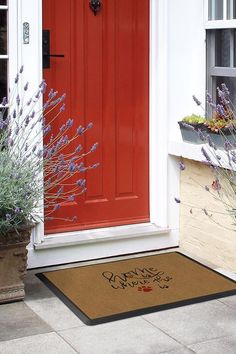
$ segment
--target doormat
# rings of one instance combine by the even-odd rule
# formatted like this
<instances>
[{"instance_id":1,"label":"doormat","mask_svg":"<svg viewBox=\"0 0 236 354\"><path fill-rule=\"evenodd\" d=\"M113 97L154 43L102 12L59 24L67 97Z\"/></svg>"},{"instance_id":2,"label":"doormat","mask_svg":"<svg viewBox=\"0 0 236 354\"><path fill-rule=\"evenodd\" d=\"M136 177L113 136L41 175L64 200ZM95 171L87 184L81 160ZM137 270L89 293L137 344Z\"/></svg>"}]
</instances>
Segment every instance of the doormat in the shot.
<instances>
[{"instance_id":1,"label":"doormat","mask_svg":"<svg viewBox=\"0 0 236 354\"><path fill-rule=\"evenodd\" d=\"M194 260L178 252L170 252L161 254L103 263L45 272L37 274L37 277L43 281L85 324L92 325L149 313L227 296L236 294L236 282L216 272Z\"/></svg>"}]
</instances>

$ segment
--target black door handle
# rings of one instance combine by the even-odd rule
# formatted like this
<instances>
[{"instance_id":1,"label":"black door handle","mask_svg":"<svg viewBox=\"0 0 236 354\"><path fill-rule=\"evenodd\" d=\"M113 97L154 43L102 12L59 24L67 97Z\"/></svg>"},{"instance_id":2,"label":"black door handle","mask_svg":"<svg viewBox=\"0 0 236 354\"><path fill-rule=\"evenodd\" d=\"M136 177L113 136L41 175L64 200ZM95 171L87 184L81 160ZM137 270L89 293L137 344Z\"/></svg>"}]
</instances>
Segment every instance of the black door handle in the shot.
<instances>
[{"instance_id":1,"label":"black door handle","mask_svg":"<svg viewBox=\"0 0 236 354\"><path fill-rule=\"evenodd\" d=\"M43 49L42 47L43 61L43 69L50 68L50 58L53 57L64 57L64 54L50 54L50 31L48 30L43 30L43 36L42 41Z\"/></svg>"},{"instance_id":2,"label":"black door handle","mask_svg":"<svg viewBox=\"0 0 236 354\"><path fill-rule=\"evenodd\" d=\"M65 55L63 54L43 54L44 57L65 57Z\"/></svg>"}]
</instances>

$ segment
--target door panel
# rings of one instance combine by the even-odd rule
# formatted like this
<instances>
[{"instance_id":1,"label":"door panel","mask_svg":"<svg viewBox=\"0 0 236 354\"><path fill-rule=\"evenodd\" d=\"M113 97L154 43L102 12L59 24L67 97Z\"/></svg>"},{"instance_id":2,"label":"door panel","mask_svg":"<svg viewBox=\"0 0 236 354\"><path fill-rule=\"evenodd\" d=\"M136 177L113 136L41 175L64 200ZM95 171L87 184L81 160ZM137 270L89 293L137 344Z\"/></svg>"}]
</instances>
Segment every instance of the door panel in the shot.
<instances>
[{"instance_id":1,"label":"door panel","mask_svg":"<svg viewBox=\"0 0 236 354\"><path fill-rule=\"evenodd\" d=\"M51 58L51 67L44 70L44 75L49 87L67 93L66 104L66 110L61 120L71 117L76 121L75 130L80 124L86 126L91 120L94 124L94 128L87 132L82 142L85 150L90 148L94 142L99 142L99 149L87 158L86 164L100 163L100 167L95 170L88 171L86 175L88 191L78 202L68 203L58 211L56 216L60 217L77 215L79 220L75 223L70 223L63 221L47 221L45 227L47 233L68 231L144 222L149 221L149 163L149 143L148 139L149 115L149 0L103 0L100 12L95 17L89 6L89 0L43 0L43 28L51 31L51 53L65 54L65 58ZM54 129L58 129L60 121L55 124Z\"/></svg>"}]
</instances>

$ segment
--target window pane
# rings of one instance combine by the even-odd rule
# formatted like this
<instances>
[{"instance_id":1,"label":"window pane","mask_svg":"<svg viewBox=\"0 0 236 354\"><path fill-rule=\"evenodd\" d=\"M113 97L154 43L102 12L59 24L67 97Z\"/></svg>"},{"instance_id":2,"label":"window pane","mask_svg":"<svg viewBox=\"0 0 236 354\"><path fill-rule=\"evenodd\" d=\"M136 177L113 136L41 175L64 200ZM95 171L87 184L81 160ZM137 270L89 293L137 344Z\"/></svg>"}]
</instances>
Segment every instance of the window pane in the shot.
<instances>
[{"instance_id":1,"label":"window pane","mask_svg":"<svg viewBox=\"0 0 236 354\"><path fill-rule=\"evenodd\" d=\"M0 5L7 5L7 0L0 0Z\"/></svg>"},{"instance_id":2,"label":"window pane","mask_svg":"<svg viewBox=\"0 0 236 354\"><path fill-rule=\"evenodd\" d=\"M1 102L3 97L7 96L7 60L3 59L1 59L0 62L0 100Z\"/></svg>"},{"instance_id":3,"label":"window pane","mask_svg":"<svg viewBox=\"0 0 236 354\"><path fill-rule=\"evenodd\" d=\"M0 55L8 54L7 53L7 12L3 10L1 11L0 12Z\"/></svg>"},{"instance_id":4,"label":"window pane","mask_svg":"<svg viewBox=\"0 0 236 354\"><path fill-rule=\"evenodd\" d=\"M230 65L230 46L231 30L229 29L226 29L222 30L217 30L215 33L215 66L224 67L229 67Z\"/></svg>"},{"instance_id":5,"label":"window pane","mask_svg":"<svg viewBox=\"0 0 236 354\"><path fill-rule=\"evenodd\" d=\"M223 0L208 0L208 19L211 20L222 20L223 18Z\"/></svg>"},{"instance_id":6,"label":"window pane","mask_svg":"<svg viewBox=\"0 0 236 354\"><path fill-rule=\"evenodd\" d=\"M227 19L235 19L236 17L236 0L227 0Z\"/></svg>"}]
</instances>

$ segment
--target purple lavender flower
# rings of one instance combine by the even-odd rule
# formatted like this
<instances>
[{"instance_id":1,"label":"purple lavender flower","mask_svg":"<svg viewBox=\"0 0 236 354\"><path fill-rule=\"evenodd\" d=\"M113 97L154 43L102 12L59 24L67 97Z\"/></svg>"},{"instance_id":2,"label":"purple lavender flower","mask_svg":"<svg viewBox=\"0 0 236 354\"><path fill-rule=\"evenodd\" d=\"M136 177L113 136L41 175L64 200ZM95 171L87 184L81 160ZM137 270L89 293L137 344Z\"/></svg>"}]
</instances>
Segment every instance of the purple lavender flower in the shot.
<instances>
[{"instance_id":1,"label":"purple lavender flower","mask_svg":"<svg viewBox=\"0 0 236 354\"><path fill-rule=\"evenodd\" d=\"M54 211L58 210L60 208L60 204L55 204L53 210Z\"/></svg>"},{"instance_id":2,"label":"purple lavender flower","mask_svg":"<svg viewBox=\"0 0 236 354\"><path fill-rule=\"evenodd\" d=\"M35 98L38 99L39 99L41 91L40 90L36 93Z\"/></svg>"},{"instance_id":3,"label":"purple lavender flower","mask_svg":"<svg viewBox=\"0 0 236 354\"><path fill-rule=\"evenodd\" d=\"M27 91L28 90L29 82L26 82L26 83L24 87L24 91Z\"/></svg>"},{"instance_id":4,"label":"purple lavender flower","mask_svg":"<svg viewBox=\"0 0 236 354\"><path fill-rule=\"evenodd\" d=\"M74 201L75 200L75 196L73 195L71 195L68 197L68 201Z\"/></svg>"},{"instance_id":5,"label":"purple lavender flower","mask_svg":"<svg viewBox=\"0 0 236 354\"><path fill-rule=\"evenodd\" d=\"M210 147L211 147L215 150L217 150L216 146L213 141L210 135L208 134L206 138L207 138L207 141Z\"/></svg>"},{"instance_id":6,"label":"purple lavender flower","mask_svg":"<svg viewBox=\"0 0 236 354\"><path fill-rule=\"evenodd\" d=\"M18 83L19 79L19 74L17 74L14 81L16 85Z\"/></svg>"},{"instance_id":7,"label":"purple lavender flower","mask_svg":"<svg viewBox=\"0 0 236 354\"><path fill-rule=\"evenodd\" d=\"M187 123L183 122L181 122L182 126L187 128L188 129L193 130L194 132L195 128L193 126Z\"/></svg>"},{"instance_id":8,"label":"purple lavender flower","mask_svg":"<svg viewBox=\"0 0 236 354\"><path fill-rule=\"evenodd\" d=\"M5 97L3 97L1 105L4 106L6 106L7 102L7 98Z\"/></svg>"},{"instance_id":9,"label":"purple lavender flower","mask_svg":"<svg viewBox=\"0 0 236 354\"><path fill-rule=\"evenodd\" d=\"M64 132L66 127L64 123L60 128L60 132Z\"/></svg>"},{"instance_id":10,"label":"purple lavender flower","mask_svg":"<svg viewBox=\"0 0 236 354\"><path fill-rule=\"evenodd\" d=\"M213 103L213 100L211 95L207 92L206 96L206 100L208 104Z\"/></svg>"},{"instance_id":11,"label":"purple lavender flower","mask_svg":"<svg viewBox=\"0 0 236 354\"><path fill-rule=\"evenodd\" d=\"M229 151L232 147L231 143L227 140L225 140L224 145L224 147L225 151Z\"/></svg>"},{"instance_id":12,"label":"purple lavender flower","mask_svg":"<svg viewBox=\"0 0 236 354\"><path fill-rule=\"evenodd\" d=\"M34 118L35 114L35 111L33 110L30 116L30 118Z\"/></svg>"},{"instance_id":13,"label":"purple lavender flower","mask_svg":"<svg viewBox=\"0 0 236 354\"><path fill-rule=\"evenodd\" d=\"M221 117L225 117L225 112L224 107L220 104L219 103L216 107L216 111L220 116Z\"/></svg>"},{"instance_id":14,"label":"purple lavender flower","mask_svg":"<svg viewBox=\"0 0 236 354\"><path fill-rule=\"evenodd\" d=\"M81 144L80 145L79 144L75 150L76 153L79 153L83 148Z\"/></svg>"},{"instance_id":15,"label":"purple lavender flower","mask_svg":"<svg viewBox=\"0 0 236 354\"><path fill-rule=\"evenodd\" d=\"M66 127L68 128L72 127L74 120L69 118L66 123Z\"/></svg>"},{"instance_id":16,"label":"purple lavender flower","mask_svg":"<svg viewBox=\"0 0 236 354\"><path fill-rule=\"evenodd\" d=\"M91 129L93 127L93 123L92 122L88 123L87 128L87 129Z\"/></svg>"},{"instance_id":17,"label":"purple lavender flower","mask_svg":"<svg viewBox=\"0 0 236 354\"><path fill-rule=\"evenodd\" d=\"M15 209L15 213L17 214L21 212L21 208L17 207Z\"/></svg>"},{"instance_id":18,"label":"purple lavender flower","mask_svg":"<svg viewBox=\"0 0 236 354\"><path fill-rule=\"evenodd\" d=\"M100 166L100 163L95 163L94 166L93 164L91 168L94 169Z\"/></svg>"},{"instance_id":19,"label":"purple lavender flower","mask_svg":"<svg viewBox=\"0 0 236 354\"><path fill-rule=\"evenodd\" d=\"M77 133L78 135L82 135L83 134L85 129L80 125L77 129Z\"/></svg>"},{"instance_id":20,"label":"purple lavender flower","mask_svg":"<svg viewBox=\"0 0 236 354\"><path fill-rule=\"evenodd\" d=\"M18 106L20 105L20 98L19 93L16 98L17 107Z\"/></svg>"},{"instance_id":21,"label":"purple lavender flower","mask_svg":"<svg viewBox=\"0 0 236 354\"><path fill-rule=\"evenodd\" d=\"M60 112L63 112L65 109L65 104L63 104L60 108Z\"/></svg>"},{"instance_id":22,"label":"purple lavender flower","mask_svg":"<svg viewBox=\"0 0 236 354\"><path fill-rule=\"evenodd\" d=\"M198 129L197 132L200 139L201 140L204 142L206 138L206 137L202 130L200 129Z\"/></svg>"},{"instance_id":23,"label":"purple lavender flower","mask_svg":"<svg viewBox=\"0 0 236 354\"><path fill-rule=\"evenodd\" d=\"M51 130L51 125L47 125L44 129L43 133L45 137Z\"/></svg>"},{"instance_id":24,"label":"purple lavender flower","mask_svg":"<svg viewBox=\"0 0 236 354\"><path fill-rule=\"evenodd\" d=\"M208 162L212 163L211 162L211 159L206 150L203 146L201 149L201 150L203 154L207 161Z\"/></svg>"},{"instance_id":25,"label":"purple lavender flower","mask_svg":"<svg viewBox=\"0 0 236 354\"><path fill-rule=\"evenodd\" d=\"M64 144L68 144L69 143L69 139L67 135L65 136L64 137L63 142Z\"/></svg>"},{"instance_id":26,"label":"purple lavender flower","mask_svg":"<svg viewBox=\"0 0 236 354\"><path fill-rule=\"evenodd\" d=\"M58 197L61 193L65 192L64 191L64 187L62 186L58 189L57 194Z\"/></svg>"},{"instance_id":27,"label":"purple lavender flower","mask_svg":"<svg viewBox=\"0 0 236 354\"><path fill-rule=\"evenodd\" d=\"M41 87L41 93L44 94L45 94L47 86L46 82L43 80L41 84L42 84Z\"/></svg>"},{"instance_id":28,"label":"purple lavender flower","mask_svg":"<svg viewBox=\"0 0 236 354\"><path fill-rule=\"evenodd\" d=\"M201 105L201 102L197 99L195 95L192 96L192 97L195 103L199 106Z\"/></svg>"},{"instance_id":29,"label":"purple lavender flower","mask_svg":"<svg viewBox=\"0 0 236 354\"><path fill-rule=\"evenodd\" d=\"M10 215L12 214L7 213L6 216L6 220L9 221L10 221L12 216Z\"/></svg>"},{"instance_id":30,"label":"purple lavender flower","mask_svg":"<svg viewBox=\"0 0 236 354\"><path fill-rule=\"evenodd\" d=\"M84 179L80 179L76 181L76 185L79 187L84 187L86 183L86 180Z\"/></svg>"},{"instance_id":31,"label":"purple lavender flower","mask_svg":"<svg viewBox=\"0 0 236 354\"><path fill-rule=\"evenodd\" d=\"M222 104L225 105L229 104L229 102L226 97L226 93L223 91L218 88L220 87L217 87L218 94L218 98L219 97Z\"/></svg>"},{"instance_id":32,"label":"purple lavender flower","mask_svg":"<svg viewBox=\"0 0 236 354\"><path fill-rule=\"evenodd\" d=\"M28 126L30 119L29 115L27 115L25 119L25 126Z\"/></svg>"},{"instance_id":33,"label":"purple lavender flower","mask_svg":"<svg viewBox=\"0 0 236 354\"><path fill-rule=\"evenodd\" d=\"M206 209L204 208L202 209L206 216L210 216L209 215Z\"/></svg>"},{"instance_id":34,"label":"purple lavender flower","mask_svg":"<svg viewBox=\"0 0 236 354\"><path fill-rule=\"evenodd\" d=\"M69 171L72 172L76 171L77 167L77 165L72 162L70 163L69 164Z\"/></svg>"},{"instance_id":35,"label":"purple lavender flower","mask_svg":"<svg viewBox=\"0 0 236 354\"><path fill-rule=\"evenodd\" d=\"M185 166L183 162L181 160L179 163L179 167L181 171L185 170Z\"/></svg>"},{"instance_id":36,"label":"purple lavender flower","mask_svg":"<svg viewBox=\"0 0 236 354\"><path fill-rule=\"evenodd\" d=\"M230 94L230 92L228 88L225 83L222 83L221 85L222 91L226 94L227 98Z\"/></svg>"},{"instance_id":37,"label":"purple lavender flower","mask_svg":"<svg viewBox=\"0 0 236 354\"><path fill-rule=\"evenodd\" d=\"M93 152L97 149L98 146L98 142L97 142L91 147L90 151Z\"/></svg>"},{"instance_id":38,"label":"purple lavender flower","mask_svg":"<svg viewBox=\"0 0 236 354\"><path fill-rule=\"evenodd\" d=\"M63 93L63 94L60 98L61 103L66 97L66 93Z\"/></svg>"},{"instance_id":39,"label":"purple lavender flower","mask_svg":"<svg viewBox=\"0 0 236 354\"><path fill-rule=\"evenodd\" d=\"M30 98L27 102L27 106L29 106L31 104L32 100L32 98Z\"/></svg>"}]
</instances>

